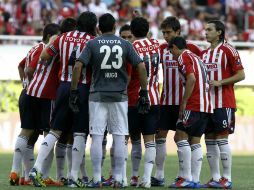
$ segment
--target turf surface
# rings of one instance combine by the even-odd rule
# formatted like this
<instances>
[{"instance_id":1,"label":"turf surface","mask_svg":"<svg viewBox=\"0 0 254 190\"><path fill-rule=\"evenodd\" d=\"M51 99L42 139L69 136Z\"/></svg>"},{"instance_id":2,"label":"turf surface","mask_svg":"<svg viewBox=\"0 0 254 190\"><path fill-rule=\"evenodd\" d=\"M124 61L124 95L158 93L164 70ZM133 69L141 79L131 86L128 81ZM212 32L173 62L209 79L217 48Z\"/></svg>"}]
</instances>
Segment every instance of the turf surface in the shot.
<instances>
[{"instance_id":1,"label":"turf surface","mask_svg":"<svg viewBox=\"0 0 254 190\"><path fill-rule=\"evenodd\" d=\"M233 166L232 170L233 176L233 189L238 190L254 190L254 156L233 156ZM12 158L12 154L0 154L0 190L14 189L19 190L19 189L26 190L32 190L34 189L38 190L38 188L27 186L9 186L8 176L11 168ZM166 162L165 175L167 187L174 180L178 166L177 159L176 155L168 155ZM210 177L207 161L204 156L204 160L200 179L203 184L208 181ZM104 163L103 175L108 178L108 172L110 169L110 162L108 155ZM92 174L92 170L91 165L90 158L87 158L87 170L90 177ZM69 189L71 188L64 187L58 188L60 187L48 187L43 189ZM51 176L55 177L55 162L51 169ZM130 159L129 157L127 171L128 176L130 176L130 171L131 167L130 163ZM166 188L150 188L153 189L169 189L165 187ZM142 165L141 167L140 176L142 173ZM103 189L112 189L107 187L106 187ZM135 189L133 188L125 188L128 189Z\"/></svg>"}]
</instances>

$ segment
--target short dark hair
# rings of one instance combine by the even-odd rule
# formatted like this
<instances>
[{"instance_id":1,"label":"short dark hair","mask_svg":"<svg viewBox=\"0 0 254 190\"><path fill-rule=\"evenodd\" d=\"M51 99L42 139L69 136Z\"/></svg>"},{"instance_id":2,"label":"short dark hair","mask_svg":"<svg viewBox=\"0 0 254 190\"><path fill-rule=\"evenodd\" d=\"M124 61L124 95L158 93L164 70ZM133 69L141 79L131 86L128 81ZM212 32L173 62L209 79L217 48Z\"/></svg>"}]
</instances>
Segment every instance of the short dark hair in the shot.
<instances>
[{"instance_id":1,"label":"short dark hair","mask_svg":"<svg viewBox=\"0 0 254 190\"><path fill-rule=\"evenodd\" d=\"M187 47L186 40L182 37L178 36L177 37L173 37L170 41L168 45L170 49L171 48L173 47L173 45L177 46L180 50L188 48Z\"/></svg>"},{"instance_id":2,"label":"short dark hair","mask_svg":"<svg viewBox=\"0 0 254 190\"><path fill-rule=\"evenodd\" d=\"M73 18L67 18L63 20L60 25L60 32L63 33L75 30L77 25L77 21Z\"/></svg>"},{"instance_id":3,"label":"short dark hair","mask_svg":"<svg viewBox=\"0 0 254 190\"><path fill-rule=\"evenodd\" d=\"M79 30L81 32L86 32L94 36L96 35L96 31L97 19L96 15L94 13L87 11L82 13L81 14L77 19L77 30Z\"/></svg>"},{"instance_id":4,"label":"short dark hair","mask_svg":"<svg viewBox=\"0 0 254 190\"><path fill-rule=\"evenodd\" d=\"M100 16L99 21L99 29L102 33L111 32L112 32L115 26L116 21L115 18L109 13L105 13L107 14L102 14L104 15Z\"/></svg>"},{"instance_id":5,"label":"short dark hair","mask_svg":"<svg viewBox=\"0 0 254 190\"><path fill-rule=\"evenodd\" d=\"M219 37L220 41L224 41L225 37L225 25L219 20L212 20L208 21L208 24L214 24L215 26L216 31L221 31L221 33Z\"/></svg>"},{"instance_id":6,"label":"short dark hair","mask_svg":"<svg viewBox=\"0 0 254 190\"><path fill-rule=\"evenodd\" d=\"M181 29L181 26L179 21L176 17L172 16L168 16L170 17L166 17L162 22L160 26L161 29L169 28L168 27L173 29L174 32L175 30L175 32Z\"/></svg>"},{"instance_id":7,"label":"short dark hair","mask_svg":"<svg viewBox=\"0 0 254 190\"><path fill-rule=\"evenodd\" d=\"M129 24L126 24L124 25L120 28L119 33L120 34L124 31L130 31L131 29Z\"/></svg>"},{"instance_id":8,"label":"short dark hair","mask_svg":"<svg viewBox=\"0 0 254 190\"><path fill-rule=\"evenodd\" d=\"M42 40L44 41L47 40L48 35L50 35L50 37L54 35L59 33L60 29L60 26L57 24L52 23L48 24L44 27L43 32L43 36Z\"/></svg>"},{"instance_id":9,"label":"short dark hair","mask_svg":"<svg viewBox=\"0 0 254 190\"><path fill-rule=\"evenodd\" d=\"M149 32L149 24L147 20L145 18L141 17L137 17L132 20L130 25L132 34L136 37L146 37L148 32Z\"/></svg>"}]
</instances>

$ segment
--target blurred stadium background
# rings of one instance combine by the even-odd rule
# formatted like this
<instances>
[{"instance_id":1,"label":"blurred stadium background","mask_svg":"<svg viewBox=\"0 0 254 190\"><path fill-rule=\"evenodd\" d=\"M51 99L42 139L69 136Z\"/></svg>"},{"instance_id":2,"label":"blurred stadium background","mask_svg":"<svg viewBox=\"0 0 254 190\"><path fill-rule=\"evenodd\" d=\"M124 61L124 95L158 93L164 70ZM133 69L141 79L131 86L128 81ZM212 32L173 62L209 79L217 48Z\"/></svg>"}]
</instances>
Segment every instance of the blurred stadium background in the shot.
<instances>
[{"instance_id":1,"label":"blurred stadium background","mask_svg":"<svg viewBox=\"0 0 254 190\"><path fill-rule=\"evenodd\" d=\"M253 67L254 53L254 0L121 0L34 0L0 0L0 62L1 66L0 73L0 152L12 152L15 140L20 130L20 124L18 110L18 98L22 87L20 82L17 68L18 64L32 46L39 41L43 26L49 22L59 23L63 18L76 16L81 12L88 10L94 12L99 16L103 13L108 12L112 13L117 20L117 28L119 29L123 24L128 23L131 19L133 10L139 10L150 22L152 37L159 39L163 41L159 26L162 20L168 16L177 16L180 20L182 27L182 35L204 48L210 45L205 42L204 33L204 26L207 20L215 18L224 21L227 28L226 39L238 49L246 72L246 79L235 86L238 108L236 122L236 132L230 138L234 154L254 154L254 83ZM170 132L167 148L169 153L177 152ZM112 146L109 139L108 147Z\"/></svg>"}]
</instances>

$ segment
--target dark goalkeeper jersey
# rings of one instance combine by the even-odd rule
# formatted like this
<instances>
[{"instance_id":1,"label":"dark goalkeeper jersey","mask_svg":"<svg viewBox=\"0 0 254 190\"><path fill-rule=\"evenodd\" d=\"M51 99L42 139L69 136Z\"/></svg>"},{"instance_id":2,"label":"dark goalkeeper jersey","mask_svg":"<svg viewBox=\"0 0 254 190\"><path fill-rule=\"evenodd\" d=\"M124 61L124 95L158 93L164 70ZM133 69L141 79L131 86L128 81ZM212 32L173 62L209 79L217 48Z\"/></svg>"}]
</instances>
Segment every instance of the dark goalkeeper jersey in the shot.
<instances>
[{"instance_id":1,"label":"dark goalkeeper jersey","mask_svg":"<svg viewBox=\"0 0 254 190\"><path fill-rule=\"evenodd\" d=\"M92 75L90 91L90 101L111 102L116 102L127 101L127 72L126 68L128 63L129 63L135 66L142 61L133 48L132 44L125 40L121 38L111 34L105 34L88 42L86 48L82 52L78 60L82 62L85 65L91 65L92 69Z\"/></svg>"}]
</instances>

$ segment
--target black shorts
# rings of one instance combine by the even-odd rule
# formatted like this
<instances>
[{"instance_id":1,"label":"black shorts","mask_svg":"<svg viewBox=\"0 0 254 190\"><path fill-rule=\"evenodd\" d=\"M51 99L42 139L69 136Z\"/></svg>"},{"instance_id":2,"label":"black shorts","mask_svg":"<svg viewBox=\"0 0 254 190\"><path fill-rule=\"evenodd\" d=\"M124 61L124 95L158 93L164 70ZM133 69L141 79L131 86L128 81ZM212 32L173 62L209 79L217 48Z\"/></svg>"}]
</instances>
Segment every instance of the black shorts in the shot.
<instances>
[{"instance_id":1,"label":"black shorts","mask_svg":"<svg viewBox=\"0 0 254 190\"><path fill-rule=\"evenodd\" d=\"M129 122L129 130L131 137L139 132L140 132L144 135L151 135L156 133L156 129L158 128L159 122L160 112L160 108L157 104L156 106L151 106L150 110L148 114L138 114L136 109L131 115L129 114L128 113L129 119L129 121L132 123L130 124ZM134 122L136 123L133 123Z\"/></svg>"},{"instance_id":2,"label":"black shorts","mask_svg":"<svg viewBox=\"0 0 254 190\"><path fill-rule=\"evenodd\" d=\"M161 105L160 108L160 120L158 128L158 130L171 130L175 131L176 129L176 124L178 119L179 113L179 105Z\"/></svg>"},{"instance_id":3,"label":"black shorts","mask_svg":"<svg viewBox=\"0 0 254 190\"><path fill-rule=\"evenodd\" d=\"M26 93L26 89L23 89L21 92L20 96L19 97L18 103L19 107L19 112L21 124L21 129L22 127L22 123L24 123L24 114L27 108L26 109L26 105L28 108L28 95Z\"/></svg>"},{"instance_id":4,"label":"black shorts","mask_svg":"<svg viewBox=\"0 0 254 190\"><path fill-rule=\"evenodd\" d=\"M70 110L69 105L69 99L70 87L71 83L69 82L61 82L59 86L57 91L57 95L55 103L55 108L54 112L52 116L52 121L51 123L52 129L67 132L72 128L72 132L84 133L88 133L89 131L88 99L89 95L89 90L90 86L85 84L80 84L78 85L79 95L79 112L75 114Z\"/></svg>"},{"instance_id":5,"label":"black shorts","mask_svg":"<svg viewBox=\"0 0 254 190\"><path fill-rule=\"evenodd\" d=\"M183 121L178 121L177 124L176 128L180 130L184 131L190 136L196 137L200 137L204 134L210 114L201 112L198 112L187 110L184 113L184 117Z\"/></svg>"},{"instance_id":6,"label":"black shorts","mask_svg":"<svg viewBox=\"0 0 254 190\"><path fill-rule=\"evenodd\" d=\"M21 124L21 128L27 129L31 129L44 131L48 131L50 127L51 104L51 100L50 99L38 98L27 95L25 95L23 100L25 100L23 103L25 102L26 106L25 104L22 115L23 118Z\"/></svg>"},{"instance_id":7,"label":"black shorts","mask_svg":"<svg viewBox=\"0 0 254 190\"><path fill-rule=\"evenodd\" d=\"M132 140L138 140L140 138L141 134L141 129L139 120L139 116L138 112L137 107L133 106L129 107L128 108L128 123L129 133Z\"/></svg>"},{"instance_id":8,"label":"black shorts","mask_svg":"<svg viewBox=\"0 0 254 190\"><path fill-rule=\"evenodd\" d=\"M214 113L210 115L206 131L204 132L207 134L211 133L220 134L230 134L234 133L235 127L235 113L236 109L234 108L216 108L218 109L214 109Z\"/></svg>"}]
</instances>

